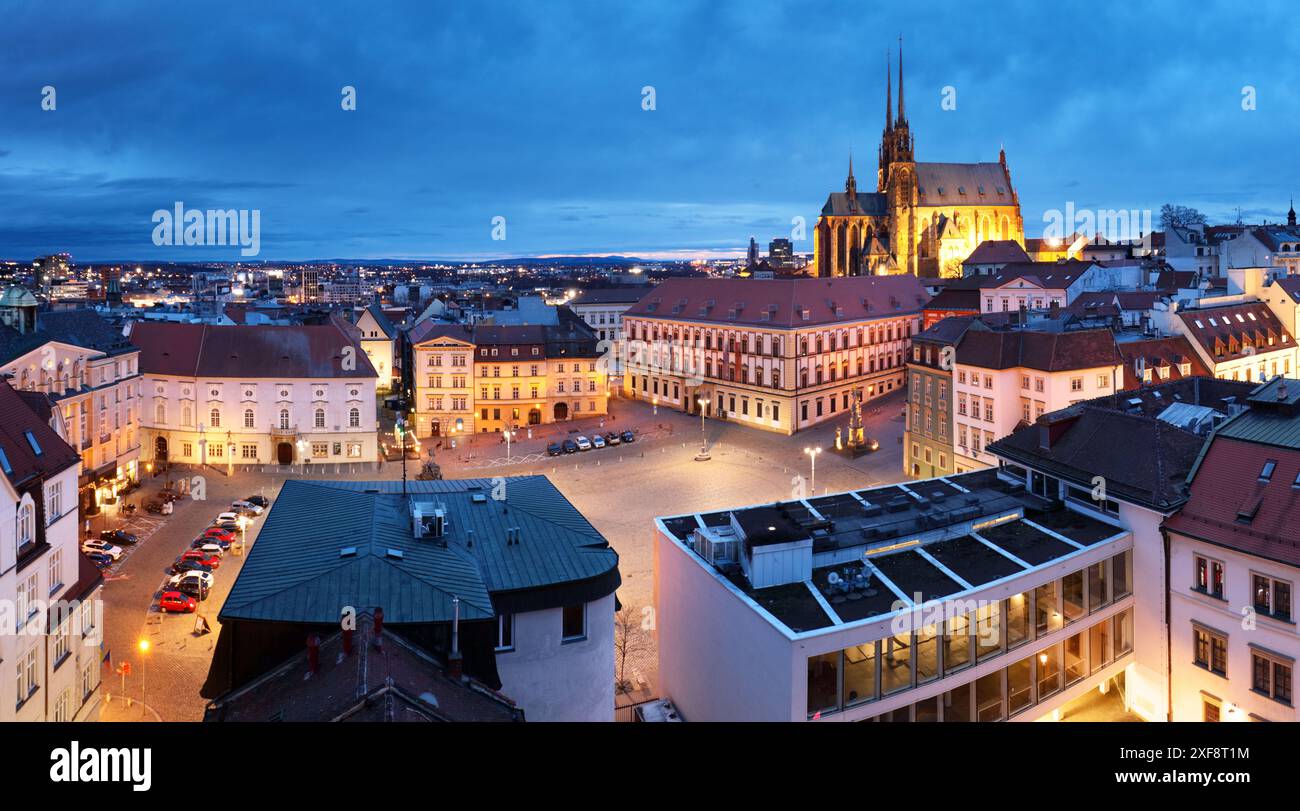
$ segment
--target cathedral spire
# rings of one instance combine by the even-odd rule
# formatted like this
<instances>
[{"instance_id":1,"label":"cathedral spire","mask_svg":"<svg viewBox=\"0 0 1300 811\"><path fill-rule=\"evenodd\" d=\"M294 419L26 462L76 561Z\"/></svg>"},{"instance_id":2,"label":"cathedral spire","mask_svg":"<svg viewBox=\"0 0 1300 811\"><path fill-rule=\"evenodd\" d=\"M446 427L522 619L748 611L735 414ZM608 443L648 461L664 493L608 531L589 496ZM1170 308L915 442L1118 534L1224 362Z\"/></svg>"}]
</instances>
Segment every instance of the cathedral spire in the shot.
<instances>
[{"instance_id":1,"label":"cathedral spire","mask_svg":"<svg viewBox=\"0 0 1300 811\"><path fill-rule=\"evenodd\" d=\"M891 132L893 125L893 121L892 116L893 112L892 107L892 79L890 54L887 49L887 57L886 61L887 73L887 78L886 82L887 90L885 130L886 133Z\"/></svg>"},{"instance_id":2,"label":"cathedral spire","mask_svg":"<svg viewBox=\"0 0 1300 811\"><path fill-rule=\"evenodd\" d=\"M1297 223L1297 215L1294 206L1294 199L1292 196L1290 209L1287 216L1287 225L1294 227Z\"/></svg>"},{"instance_id":3,"label":"cathedral spire","mask_svg":"<svg viewBox=\"0 0 1300 811\"><path fill-rule=\"evenodd\" d=\"M856 180L853 173L852 151L850 147L848 174L845 183L845 187L846 201L850 210L853 211L857 209L857 201Z\"/></svg>"},{"instance_id":4,"label":"cathedral spire","mask_svg":"<svg viewBox=\"0 0 1300 811\"><path fill-rule=\"evenodd\" d=\"M899 59L899 90L898 113L897 119L901 122L905 122L904 89L903 72L902 38L900 34L899 39L900 54Z\"/></svg>"}]
</instances>

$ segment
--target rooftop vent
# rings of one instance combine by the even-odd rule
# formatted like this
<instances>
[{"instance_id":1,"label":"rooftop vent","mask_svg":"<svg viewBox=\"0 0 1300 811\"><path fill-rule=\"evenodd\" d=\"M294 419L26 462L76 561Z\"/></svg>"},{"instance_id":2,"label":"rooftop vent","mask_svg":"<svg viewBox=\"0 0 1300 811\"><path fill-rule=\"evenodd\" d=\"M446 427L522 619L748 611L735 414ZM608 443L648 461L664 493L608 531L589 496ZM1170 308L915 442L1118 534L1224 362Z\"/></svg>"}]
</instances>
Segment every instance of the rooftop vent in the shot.
<instances>
[{"instance_id":1,"label":"rooftop vent","mask_svg":"<svg viewBox=\"0 0 1300 811\"><path fill-rule=\"evenodd\" d=\"M348 546L340 549L339 555L341 558L348 557L355 557L358 551L356 546Z\"/></svg>"}]
</instances>

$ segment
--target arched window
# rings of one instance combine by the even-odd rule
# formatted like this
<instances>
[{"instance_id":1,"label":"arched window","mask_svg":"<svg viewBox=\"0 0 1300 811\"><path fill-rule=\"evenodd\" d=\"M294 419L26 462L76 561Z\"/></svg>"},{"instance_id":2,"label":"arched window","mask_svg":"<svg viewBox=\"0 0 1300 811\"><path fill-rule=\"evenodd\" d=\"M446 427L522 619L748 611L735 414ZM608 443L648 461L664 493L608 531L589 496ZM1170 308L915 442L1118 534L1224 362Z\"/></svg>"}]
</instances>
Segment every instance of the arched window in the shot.
<instances>
[{"instance_id":1,"label":"arched window","mask_svg":"<svg viewBox=\"0 0 1300 811\"><path fill-rule=\"evenodd\" d=\"M219 408L212 408L210 414L210 420L209 427L216 428L220 427L221 423L221 414Z\"/></svg>"},{"instance_id":2,"label":"arched window","mask_svg":"<svg viewBox=\"0 0 1300 811\"><path fill-rule=\"evenodd\" d=\"M244 428L253 428L255 424L254 415L254 411L251 409L245 409L244 414Z\"/></svg>"},{"instance_id":3,"label":"arched window","mask_svg":"<svg viewBox=\"0 0 1300 811\"><path fill-rule=\"evenodd\" d=\"M316 428L325 428L325 409L317 408L314 413L314 424Z\"/></svg>"},{"instance_id":4,"label":"arched window","mask_svg":"<svg viewBox=\"0 0 1300 811\"><path fill-rule=\"evenodd\" d=\"M155 407L155 423L161 425L166 423L166 407L164 403L158 403Z\"/></svg>"},{"instance_id":5,"label":"arched window","mask_svg":"<svg viewBox=\"0 0 1300 811\"><path fill-rule=\"evenodd\" d=\"M31 502L25 502L19 507L18 518L18 544L20 548L34 541L34 531L33 508Z\"/></svg>"},{"instance_id":6,"label":"arched window","mask_svg":"<svg viewBox=\"0 0 1300 811\"><path fill-rule=\"evenodd\" d=\"M182 417L183 415L182 425L188 427L193 425L193 415L191 406L187 405L183 406Z\"/></svg>"},{"instance_id":7,"label":"arched window","mask_svg":"<svg viewBox=\"0 0 1300 811\"><path fill-rule=\"evenodd\" d=\"M289 419L290 421L289 411L286 409L281 409L279 413L279 428L286 431L290 426Z\"/></svg>"},{"instance_id":8,"label":"arched window","mask_svg":"<svg viewBox=\"0 0 1300 811\"><path fill-rule=\"evenodd\" d=\"M352 407L349 412L349 426L352 428L360 428L360 412L358 408ZM515 391L517 392L517 387ZM517 400L517 393L516 398Z\"/></svg>"}]
</instances>

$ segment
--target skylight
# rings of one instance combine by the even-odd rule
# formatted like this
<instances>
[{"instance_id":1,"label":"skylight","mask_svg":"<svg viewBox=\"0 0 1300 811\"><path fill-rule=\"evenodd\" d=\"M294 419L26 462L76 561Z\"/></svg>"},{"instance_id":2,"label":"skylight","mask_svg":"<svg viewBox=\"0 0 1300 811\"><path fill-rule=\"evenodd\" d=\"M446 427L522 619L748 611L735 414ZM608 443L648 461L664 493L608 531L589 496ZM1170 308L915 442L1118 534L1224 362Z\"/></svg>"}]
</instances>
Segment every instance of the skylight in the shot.
<instances>
[{"instance_id":1,"label":"skylight","mask_svg":"<svg viewBox=\"0 0 1300 811\"><path fill-rule=\"evenodd\" d=\"M1277 462L1274 460L1267 460L1264 465L1258 480L1266 482L1270 480L1276 467Z\"/></svg>"},{"instance_id":2,"label":"skylight","mask_svg":"<svg viewBox=\"0 0 1300 811\"><path fill-rule=\"evenodd\" d=\"M31 431L25 431L24 435L36 456L44 454L37 440Z\"/></svg>"},{"instance_id":3,"label":"skylight","mask_svg":"<svg viewBox=\"0 0 1300 811\"><path fill-rule=\"evenodd\" d=\"M0 469L3 469L4 474L12 474L12 468L7 456L2 448L0 448Z\"/></svg>"}]
</instances>

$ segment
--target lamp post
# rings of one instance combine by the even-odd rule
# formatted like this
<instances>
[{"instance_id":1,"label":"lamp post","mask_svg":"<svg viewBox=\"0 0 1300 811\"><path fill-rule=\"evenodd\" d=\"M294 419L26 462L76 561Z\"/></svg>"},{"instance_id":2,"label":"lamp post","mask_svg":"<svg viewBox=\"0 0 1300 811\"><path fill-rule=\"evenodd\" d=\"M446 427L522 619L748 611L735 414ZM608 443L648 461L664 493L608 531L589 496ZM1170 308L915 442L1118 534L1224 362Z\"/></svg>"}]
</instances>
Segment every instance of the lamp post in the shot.
<instances>
[{"instance_id":1,"label":"lamp post","mask_svg":"<svg viewBox=\"0 0 1300 811\"><path fill-rule=\"evenodd\" d=\"M706 398L698 398L697 403L700 409L701 423L701 449L695 458L698 461L707 461L710 457L707 450L707 438L705 426L706 413L710 400Z\"/></svg>"},{"instance_id":2,"label":"lamp post","mask_svg":"<svg viewBox=\"0 0 1300 811\"><path fill-rule=\"evenodd\" d=\"M815 464L817 456L823 451L820 447L805 447L804 452L810 457L811 463L811 478L810 487L811 495L815 495Z\"/></svg>"},{"instance_id":3,"label":"lamp post","mask_svg":"<svg viewBox=\"0 0 1300 811\"><path fill-rule=\"evenodd\" d=\"M507 464L509 464L511 460L511 442L514 436L514 431L507 429L502 432L507 445Z\"/></svg>"},{"instance_id":4,"label":"lamp post","mask_svg":"<svg viewBox=\"0 0 1300 811\"><path fill-rule=\"evenodd\" d=\"M406 447L406 424L404 415L399 415L394 426L395 437L399 442L399 451L402 463L402 488L403 496L407 496L407 490Z\"/></svg>"},{"instance_id":5,"label":"lamp post","mask_svg":"<svg viewBox=\"0 0 1300 811\"><path fill-rule=\"evenodd\" d=\"M146 639L140 639L137 646L141 654L141 674L142 696L142 715L147 715L147 709L146 666L146 658L150 648L150 642Z\"/></svg>"},{"instance_id":6,"label":"lamp post","mask_svg":"<svg viewBox=\"0 0 1300 811\"><path fill-rule=\"evenodd\" d=\"M657 417L657 411L658 397L656 396L652 398L652 415Z\"/></svg>"}]
</instances>

